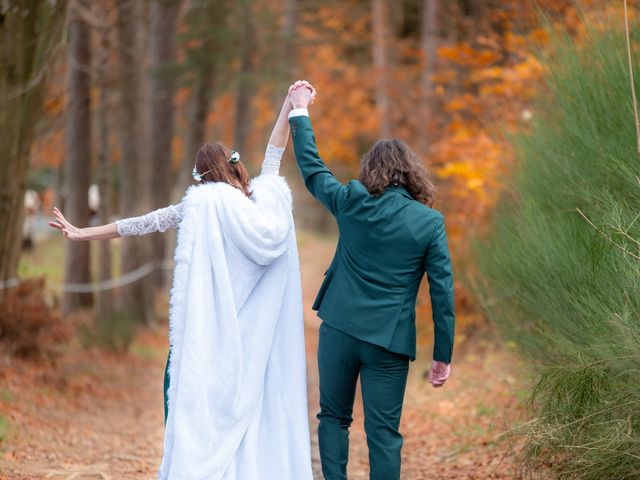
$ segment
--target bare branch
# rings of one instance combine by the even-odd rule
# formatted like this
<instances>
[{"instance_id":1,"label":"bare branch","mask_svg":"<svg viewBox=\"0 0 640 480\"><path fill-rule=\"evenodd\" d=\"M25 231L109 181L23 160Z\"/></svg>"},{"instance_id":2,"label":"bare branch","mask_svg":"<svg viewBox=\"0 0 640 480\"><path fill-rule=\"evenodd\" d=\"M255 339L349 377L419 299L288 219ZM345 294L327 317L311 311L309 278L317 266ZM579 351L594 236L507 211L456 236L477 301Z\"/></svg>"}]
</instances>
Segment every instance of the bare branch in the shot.
<instances>
[{"instance_id":1,"label":"bare branch","mask_svg":"<svg viewBox=\"0 0 640 480\"><path fill-rule=\"evenodd\" d=\"M640 123L638 113L638 109L635 91L632 61L630 42L629 25L628 21L627 0L624 0L624 16L625 24L626 42L628 58L630 82L633 106L634 117L637 142L637 152L640 156Z\"/></svg>"},{"instance_id":2,"label":"bare branch","mask_svg":"<svg viewBox=\"0 0 640 480\"><path fill-rule=\"evenodd\" d=\"M618 243L594 224L590 220L579 208L575 208L578 212L596 231L600 235L618 248L625 253L629 255L638 260L640 260L640 256L629 251L623 246Z\"/></svg>"}]
</instances>

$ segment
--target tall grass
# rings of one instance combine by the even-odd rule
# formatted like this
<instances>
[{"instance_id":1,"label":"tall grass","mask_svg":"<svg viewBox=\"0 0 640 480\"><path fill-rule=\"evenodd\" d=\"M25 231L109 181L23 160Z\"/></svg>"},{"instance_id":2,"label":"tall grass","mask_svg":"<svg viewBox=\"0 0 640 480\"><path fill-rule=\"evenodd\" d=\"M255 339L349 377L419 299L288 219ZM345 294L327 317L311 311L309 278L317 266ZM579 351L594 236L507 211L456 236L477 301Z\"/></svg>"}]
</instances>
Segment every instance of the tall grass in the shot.
<instances>
[{"instance_id":1,"label":"tall grass","mask_svg":"<svg viewBox=\"0 0 640 480\"><path fill-rule=\"evenodd\" d=\"M623 29L591 26L579 41L563 33L552 33L551 47L541 60L546 67L546 88L535 110L531 129L512 138L519 165L510 182L513 191L504 196L496 212L490 234L475 246L481 275L477 294L488 315L531 361L539 377L531 396L534 418L521 427L527 438L526 465L534 469L542 464L563 479L640 479L640 261L633 256L640 254L640 184L640 158L637 152ZM593 227L579 214L578 209L593 223ZM638 45L636 30L632 41Z\"/></svg>"}]
</instances>

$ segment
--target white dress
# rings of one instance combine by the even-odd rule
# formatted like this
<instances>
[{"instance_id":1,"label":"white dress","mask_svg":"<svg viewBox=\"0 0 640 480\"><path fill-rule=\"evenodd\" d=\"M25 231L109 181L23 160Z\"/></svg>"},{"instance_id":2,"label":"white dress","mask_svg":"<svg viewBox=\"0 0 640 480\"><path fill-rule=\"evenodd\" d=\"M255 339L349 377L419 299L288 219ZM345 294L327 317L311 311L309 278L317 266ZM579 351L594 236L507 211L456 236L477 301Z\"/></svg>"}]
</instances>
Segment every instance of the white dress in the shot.
<instances>
[{"instance_id":1,"label":"white dress","mask_svg":"<svg viewBox=\"0 0 640 480\"><path fill-rule=\"evenodd\" d=\"M278 175L283 150L269 145L260 175L251 182L252 195L250 199L237 189L225 183L212 182L191 186L180 203L138 217L117 221L121 236L140 235L179 226L169 317L170 358L169 363L168 413L163 445L163 457L158 473L159 480L312 480L309 427L307 402L304 330L299 264L291 206L291 193L283 178Z\"/></svg>"}]
</instances>

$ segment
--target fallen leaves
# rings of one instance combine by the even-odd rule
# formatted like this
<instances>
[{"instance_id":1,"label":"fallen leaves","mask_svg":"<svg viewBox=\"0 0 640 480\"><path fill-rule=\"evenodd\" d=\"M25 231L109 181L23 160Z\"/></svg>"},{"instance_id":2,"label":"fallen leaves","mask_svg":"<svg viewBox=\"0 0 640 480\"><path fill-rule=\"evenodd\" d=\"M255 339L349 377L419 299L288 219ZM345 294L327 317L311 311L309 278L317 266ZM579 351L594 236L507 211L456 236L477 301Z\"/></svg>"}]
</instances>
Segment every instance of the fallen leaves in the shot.
<instances>
[{"instance_id":1,"label":"fallen leaves","mask_svg":"<svg viewBox=\"0 0 640 480\"><path fill-rule=\"evenodd\" d=\"M162 451L163 427L162 383L167 344L166 330L142 330L127 354L117 354L71 345L55 367L4 358L0 372L0 418L6 419L9 431L0 444L0 479L79 479L89 478L121 480L155 478ZM522 409L521 363L499 343L482 330L471 335L459 336L450 379L443 389L432 389L422 376L430 360L430 344L420 348L419 358L411 367L401 426L405 439L403 451L403 480L443 479L513 479L517 472L517 442L504 434ZM306 319L306 341L314 472L321 479L315 431L318 406L318 386L316 356L318 320L309 308L333 251L336 240L301 234L300 239ZM368 480L368 459L361 400L357 397L351 434L349 476L351 480Z\"/></svg>"}]
</instances>

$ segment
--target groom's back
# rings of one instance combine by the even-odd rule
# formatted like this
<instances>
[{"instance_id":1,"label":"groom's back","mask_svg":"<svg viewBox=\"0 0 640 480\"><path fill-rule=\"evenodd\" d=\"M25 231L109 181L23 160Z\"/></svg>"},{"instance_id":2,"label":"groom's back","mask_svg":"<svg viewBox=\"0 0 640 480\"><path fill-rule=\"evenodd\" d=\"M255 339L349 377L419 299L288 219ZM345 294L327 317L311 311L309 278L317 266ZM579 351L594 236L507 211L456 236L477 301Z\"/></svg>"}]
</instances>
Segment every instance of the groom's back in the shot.
<instances>
[{"instance_id":1,"label":"groom's back","mask_svg":"<svg viewBox=\"0 0 640 480\"><path fill-rule=\"evenodd\" d=\"M415 358L415 302L421 279L426 269L435 327L434 358L448 362L451 356L454 324L453 279L443 219L441 214L416 201L402 187L389 187L379 196L371 195L362 183L354 180L345 185L337 180L319 156L309 116L297 114L289 118L297 163L307 188L336 218L339 226L340 238L334 259L328 269L314 306L322 320L339 330L357 338ZM383 178L394 178L393 174L378 176L379 184ZM369 176L376 176L374 167L368 171ZM397 154L399 142L391 142Z\"/></svg>"},{"instance_id":2,"label":"groom's back","mask_svg":"<svg viewBox=\"0 0 640 480\"><path fill-rule=\"evenodd\" d=\"M410 356L415 357L415 302L420 283L425 271L425 257L430 242L438 225L442 223L442 214L416 201L401 187L391 187L379 196L371 195L359 181L353 181L344 186L344 194L336 207L335 213L339 228L340 238L334 259L328 270L314 307L319 310L319 316L330 325L356 337Z\"/></svg>"}]
</instances>

